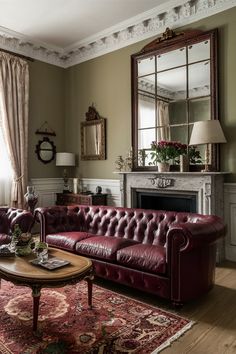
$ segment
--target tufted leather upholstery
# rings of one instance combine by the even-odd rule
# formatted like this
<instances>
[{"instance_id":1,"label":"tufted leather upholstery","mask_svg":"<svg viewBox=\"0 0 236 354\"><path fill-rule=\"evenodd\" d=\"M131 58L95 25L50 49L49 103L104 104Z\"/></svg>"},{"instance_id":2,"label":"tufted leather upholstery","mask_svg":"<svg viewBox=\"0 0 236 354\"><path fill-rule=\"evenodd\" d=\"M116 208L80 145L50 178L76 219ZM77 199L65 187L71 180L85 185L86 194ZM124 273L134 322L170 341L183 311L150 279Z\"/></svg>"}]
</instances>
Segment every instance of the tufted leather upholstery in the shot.
<instances>
[{"instance_id":1,"label":"tufted leather upholstery","mask_svg":"<svg viewBox=\"0 0 236 354\"><path fill-rule=\"evenodd\" d=\"M0 245L10 243L11 239L10 235L13 229L15 224L18 224L22 231L25 232L31 231L30 230L33 224L33 215L28 211L20 209L14 208L0 207Z\"/></svg>"},{"instance_id":2,"label":"tufted leather upholstery","mask_svg":"<svg viewBox=\"0 0 236 354\"><path fill-rule=\"evenodd\" d=\"M169 298L173 301L178 302L186 301L208 291L213 284L215 264L216 241L225 234L225 227L220 217L190 213L98 206L79 206L39 208L34 212L41 225L41 238L52 246L68 250L72 252L88 256L93 259L97 275L111 279L129 285L127 274L135 274L132 286ZM155 279L156 285L152 284L150 279Z\"/></svg>"}]
</instances>

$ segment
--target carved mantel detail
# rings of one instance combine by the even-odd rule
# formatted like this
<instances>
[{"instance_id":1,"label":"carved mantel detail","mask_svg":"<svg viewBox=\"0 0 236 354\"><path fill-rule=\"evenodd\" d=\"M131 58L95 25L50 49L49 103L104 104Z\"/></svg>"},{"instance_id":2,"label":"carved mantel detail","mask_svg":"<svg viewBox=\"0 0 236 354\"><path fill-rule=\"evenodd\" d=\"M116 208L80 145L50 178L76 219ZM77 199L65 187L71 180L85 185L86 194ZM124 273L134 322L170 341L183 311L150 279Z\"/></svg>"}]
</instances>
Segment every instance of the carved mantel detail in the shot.
<instances>
[{"instance_id":1,"label":"carved mantel detail","mask_svg":"<svg viewBox=\"0 0 236 354\"><path fill-rule=\"evenodd\" d=\"M156 176L148 179L150 180L152 185L157 188L162 188L160 189L171 187L169 186L174 186L174 180L173 178L161 177L163 176L159 177Z\"/></svg>"},{"instance_id":2,"label":"carved mantel detail","mask_svg":"<svg viewBox=\"0 0 236 354\"><path fill-rule=\"evenodd\" d=\"M50 46L40 42L37 42L28 37L13 31L0 27L0 48L8 50L52 64L66 68L102 55L151 37L163 33L166 27L175 28L185 25L229 9L236 6L236 0L181 0L173 2L169 1L163 4L130 19L129 23L126 21L97 34L97 35L84 40L65 48L61 48ZM171 29L162 37L169 40L173 34Z\"/></svg>"}]
</instances>

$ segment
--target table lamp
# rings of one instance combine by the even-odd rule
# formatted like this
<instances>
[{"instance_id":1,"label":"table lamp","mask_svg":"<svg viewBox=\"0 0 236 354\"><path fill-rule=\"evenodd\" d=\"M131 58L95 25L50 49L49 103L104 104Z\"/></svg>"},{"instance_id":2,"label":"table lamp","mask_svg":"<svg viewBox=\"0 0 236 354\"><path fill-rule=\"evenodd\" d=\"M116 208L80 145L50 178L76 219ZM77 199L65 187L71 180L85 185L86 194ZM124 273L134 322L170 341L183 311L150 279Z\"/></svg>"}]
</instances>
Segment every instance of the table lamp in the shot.
<instances>
[{"instance_id":1,"label":"table lamp","mask_svg":"<svg viewBox=\"0 0 236 354\"><path fill-rule=\"evenodd\" d=\"M75 155L74 153L60 152L61 153L56 153L56 166L60 166L64 167L71 166L75 166ZM68 178L67 172L66 168L64 168L63 173L63 178L64 184L63 189L63 193L65 193L69 191Z\"/></svg>"},{"instance_id":2,"label":"table lamp","mask_svg":"<svg viewBox=\"0 0 236 354\"><path fill-rule=\"evenodd\" d=\"M190 139L189 145L199 145L206 144L205 157L205 169L201 171L204 172L209 172L209 144L218 143L226 143L226 140L220 124L219 120L208 120L204 121L199 121L194 123L192 133Z\"/></svg>"}]
</instances>

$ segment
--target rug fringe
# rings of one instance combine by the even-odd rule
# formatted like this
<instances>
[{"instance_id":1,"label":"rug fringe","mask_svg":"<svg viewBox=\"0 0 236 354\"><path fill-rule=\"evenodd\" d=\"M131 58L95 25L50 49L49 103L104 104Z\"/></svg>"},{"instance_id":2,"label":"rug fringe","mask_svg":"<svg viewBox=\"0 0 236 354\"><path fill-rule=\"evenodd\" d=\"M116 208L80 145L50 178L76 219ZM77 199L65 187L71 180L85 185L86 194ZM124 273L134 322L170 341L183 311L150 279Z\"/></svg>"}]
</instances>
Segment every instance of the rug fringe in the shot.
<instances>
[{"instance_id":1,"label":"rug fringe","mask_svg":"<svg viewBox=\"0 0 236 354\"><path fill-rule=\"evenodd\" d=\"M168 347L176 340L180 337L188 330L192 328L192 326L197 322L191 321L186 325L174 335L165 342L151 353L149 354L157 354L161 352L164 349Z\"/></svg>"}]
</instances>

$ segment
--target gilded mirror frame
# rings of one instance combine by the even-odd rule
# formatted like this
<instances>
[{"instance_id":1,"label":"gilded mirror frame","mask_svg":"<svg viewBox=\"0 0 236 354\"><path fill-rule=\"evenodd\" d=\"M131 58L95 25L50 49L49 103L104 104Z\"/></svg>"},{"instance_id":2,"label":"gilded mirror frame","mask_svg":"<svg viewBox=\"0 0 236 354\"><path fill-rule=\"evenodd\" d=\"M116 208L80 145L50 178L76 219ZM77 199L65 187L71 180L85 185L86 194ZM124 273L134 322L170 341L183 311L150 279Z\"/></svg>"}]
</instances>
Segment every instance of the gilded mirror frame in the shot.
<instances>
[{"instance_id":1,"label":"gilded mirror frame","mask_svg":"<svg viewBox=\"0 0 236 354\"><path fill-rule=\"evenodd\" d=\"M106 122L105 118L101 118L98 113L93 106L90 106L86 115L86 121L81 123L81 160L106 160Z\"/></svg>"},{"instance_id":2,"label":"gilded mirror frame","mask_svg":"<svg viewBox=\"0 0 236 354\"><path fill-rule=\"evenodd\" d=\"M191 46L209 41L210 49L210 56L209 60L210 66L209 82L210 90L208 95L209 99L209 109L210 119L218 119L218 81L217 58L217 29L215 29L205 32L198 30L192 30L185 32L176 33L169 29L167 29L160 38L159 37L145 46L141 51L131 56L132 110L132 145L134 156L133 170L156 170L156 166L139 165L138 144L138 134L139 130L138 115L138 99L139 91L138 80L140 77L138 73L138 63L142 62L142 60L155 58L155 70L154 74L157 78L157 57L166 54L171 53L173 51L185 49L186 53ZM185 101L186 101L187 131L188 131L187 135L188 145L190 136L190 129L193 123L190 122L190 105L191 101L189 95L188 81L189 82L188 74L191 63L187 60L185 65L186 67L186 89L187 95ZM209 166L212 171L219 171L219 144L211 144L210 149L211 161ZM202 157L202 164L190 164L190 171L201 171L204 167L204 154ZM179 165L171 165L171 171L179 171ZM157 79L155 79L155 84L157 87ZM157 93L157 88L155 88L155 93ZM198 120L202 120L200 116ZM157 126L154 127L157 131Z\"/></svg>"}]
</instances>

